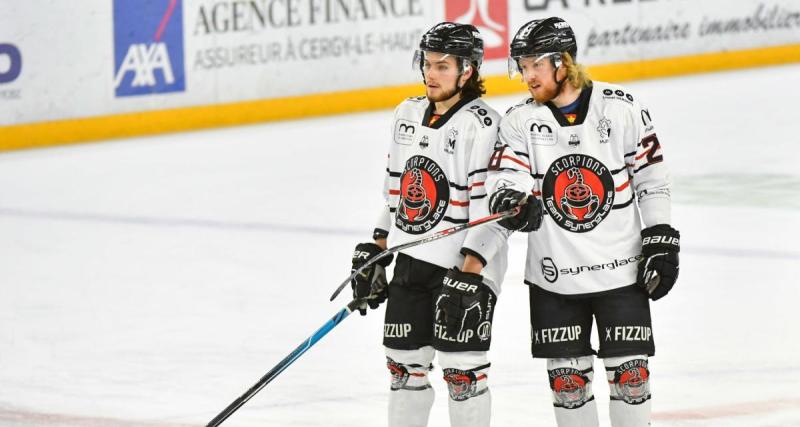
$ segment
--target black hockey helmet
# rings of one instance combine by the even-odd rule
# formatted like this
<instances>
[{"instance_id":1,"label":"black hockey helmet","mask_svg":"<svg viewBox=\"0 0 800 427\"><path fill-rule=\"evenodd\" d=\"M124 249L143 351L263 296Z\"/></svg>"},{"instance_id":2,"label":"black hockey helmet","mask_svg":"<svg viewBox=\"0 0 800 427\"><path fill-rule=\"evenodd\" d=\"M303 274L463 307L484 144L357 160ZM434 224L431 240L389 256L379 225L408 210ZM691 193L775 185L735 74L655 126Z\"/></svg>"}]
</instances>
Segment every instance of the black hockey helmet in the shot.
<instances>
[{"instance_id":1,"label":"black hockey helmet","mask_svg":"<svg viewBox=\"0 0 800 427\"><path fill-rule=\"evenodd\" d=\"M521 27L515 35L510 45L510 55L508 65L509 77L513 78L519 71L519 58L534 56L541 57L549 56L557 69L561 64L561 54L566 51L575 60L577 56L577 43L575 35L571 27L563 19L556 17L552 17L544 19L532 20Z\"/></svg>"},{"instance_id":2,"label":"black hockey helmet","mask_svg":"<svg viewBox=\"0 0 800 427\"><path fill-rule=\"evenodd\" d=\"M477 68L481 66L484 54L484 47L483 40L477 28L472 25L449 22L438 23L422 35L419 48L415 53L413 66L416 70L421 68L424 52L433 52L449 54L466 60Z\"/></svg>"}]
</instances>

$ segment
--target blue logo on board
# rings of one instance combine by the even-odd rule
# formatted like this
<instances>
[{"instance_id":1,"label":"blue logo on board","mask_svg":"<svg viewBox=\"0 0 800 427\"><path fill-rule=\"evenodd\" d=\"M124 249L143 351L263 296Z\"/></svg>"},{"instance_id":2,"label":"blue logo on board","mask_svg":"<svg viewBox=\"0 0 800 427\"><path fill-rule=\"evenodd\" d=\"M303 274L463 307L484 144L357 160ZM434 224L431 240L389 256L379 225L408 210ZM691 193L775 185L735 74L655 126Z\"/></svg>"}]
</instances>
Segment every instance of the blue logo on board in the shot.
<instances>
[{"instance_id":1,"label":"blue logo on board","mask_svg":"<svg viewBox=\"0 0 800 427\"><path fill-rule=\"evenodd\" d=\"M0 43L0 57L5 58L0 60L0 64L5 63L7 66L0 66L0 84L13 82L20 75L22 67L22 56L18 47L9 43Z\"/></svg>"},{"instance_id":2,"label":"blue logo on board","mask_svg":"<svg viewBox=\"0 0 800 427\"><path fill-rule=\"evenodd\" d=\"M116 97L185 91L185 85L183 27L182 0L114 0L113 5L115 60L114 85Z\"/></svg>"}]
</instances>

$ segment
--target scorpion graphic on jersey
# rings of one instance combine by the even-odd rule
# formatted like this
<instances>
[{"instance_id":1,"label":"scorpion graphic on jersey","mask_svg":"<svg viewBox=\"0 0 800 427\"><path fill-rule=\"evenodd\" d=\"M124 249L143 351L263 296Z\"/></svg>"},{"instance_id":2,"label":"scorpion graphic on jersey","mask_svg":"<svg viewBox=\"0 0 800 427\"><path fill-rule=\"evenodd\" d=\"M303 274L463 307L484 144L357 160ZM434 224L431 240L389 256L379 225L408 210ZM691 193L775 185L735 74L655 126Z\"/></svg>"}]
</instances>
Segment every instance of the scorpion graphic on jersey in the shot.
<instances>
[{"instance_id":1,"label":"scorpion graphic on jersey","mask_svg":"<svg viewBox=\"0 0 800 427\"><path fill-rule=\"evenodd\" d=\"M560 201L564 213L570 218L576 220L583 220L590 219L598 212L597 208L599 207L600 201L599 197L593 193L592 189L589 185L585 184L583 175L580 169L576 167L572 167L566 172L569 179L576 179L566 187L563 195ZM575 210L585 208L587 209L582 219L577 216Z\"/></svg>"},{"instance_id":2,"label":"scorpion graphic on jersey","mask_svg":"<svg viewBox=\"0 0 800 427\"><path fill-rule=\"evenodd\" d=\"M409 171L412 180L406 188L405 193L400 202L400 206L399 213L401 217L411 222L426 218L430 212L431 208L431 204L423 184L423 176L419 169L416 168ZM409 210L415 213L409 216Z\"/></svg>"}]
</instances>

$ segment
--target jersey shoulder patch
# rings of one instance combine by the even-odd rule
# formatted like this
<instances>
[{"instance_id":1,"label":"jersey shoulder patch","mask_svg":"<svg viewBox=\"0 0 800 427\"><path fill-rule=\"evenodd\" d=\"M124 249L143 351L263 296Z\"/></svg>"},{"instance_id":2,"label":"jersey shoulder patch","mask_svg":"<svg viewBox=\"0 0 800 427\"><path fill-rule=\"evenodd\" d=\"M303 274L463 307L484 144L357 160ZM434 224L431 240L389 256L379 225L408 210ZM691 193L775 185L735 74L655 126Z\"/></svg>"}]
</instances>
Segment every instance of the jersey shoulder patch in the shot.
<instances>
[{"instance_id":1,"label":"jersey shoulder patch","mask_svg":"<svg viewBox=\"0 0 800 427\"><path fill-rule=\"evenodd\" d=\"M534 103L533 98L529 97L506 110L505 115L507 115L513 111L520 108L530 104Z\"/></svg>"},{"instance_id":2,"label":"jersey shoulder patch","mask_svg":"<svg viewBox=\"0 0 800 427\"><path fill-rule=\"evenodd\" d=\"M480 99L477 99L464 106L459 113L465 113L471 115L478 123L481 128L491 127L498 124L500 117L497 112Z\"/></svg>"},{"instance_id":3,"label":"jersey shoulder patch","mask_svg":"<svg viewBox=\"0 0 800 427\"><path fill-rule=\"evenodd\" d=\"M419 96L417 97L411 97L406 99L398 105L395 111L395 115L404 115L419 116L420 120L426 109L428 108L429 102L425 96Z\"/></svg>"},{"instance_id":4,"label":"jersey shoulder patch","mask_svg":"<svg viewBox=\"0 0 800 427\"><path fill-rule=\"evenodd\" d=\"M603 102L616 103L621 103L632 107L634 103L638 101L630 91L622 86L603 82L594 82L595 87L594 92L602 97Z\"/></svg>"}]
</instances>

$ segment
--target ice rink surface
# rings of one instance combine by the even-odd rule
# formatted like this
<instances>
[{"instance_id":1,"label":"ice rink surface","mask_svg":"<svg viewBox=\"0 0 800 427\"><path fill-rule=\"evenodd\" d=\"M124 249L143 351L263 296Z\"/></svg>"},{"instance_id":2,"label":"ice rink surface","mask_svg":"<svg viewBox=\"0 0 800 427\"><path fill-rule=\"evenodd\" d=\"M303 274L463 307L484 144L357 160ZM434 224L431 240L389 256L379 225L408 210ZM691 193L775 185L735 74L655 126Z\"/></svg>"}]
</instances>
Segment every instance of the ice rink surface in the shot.
<instances>
[{"instance_id":1,"label":"ice rink surface","mask_svg":"<svg viewBox=\"0 0 800 427\"><path fill-rule=\"evenodd\" d=\"M346 298L329 303L328 294L348 273L353 244L369 238L379 206L392 111L368 113L0 154L0 426L178 427L204 425L345 304ZM639 82L626 85L649 106L674 178L673 224L682 232L681 276L672 294L652 305L657 355L651 359L654 426L800 426L800 230L800 179L797 99L800 94L800 65ZM381 344L382 309L364 318L352 315L222 425L229 426L384 426L389 381ZM515 235L507 278L494 321L490 379L494 426L555 426L544 361L530 358L527 289L522 283L524 240ZM431 377L437 396L429 425L448 426L446 390L437 367ZM607 427L607 385L597 376L594 388L603 425ZM524 97L487 98L501 112Z\"/></svg>"}]
</instances>

